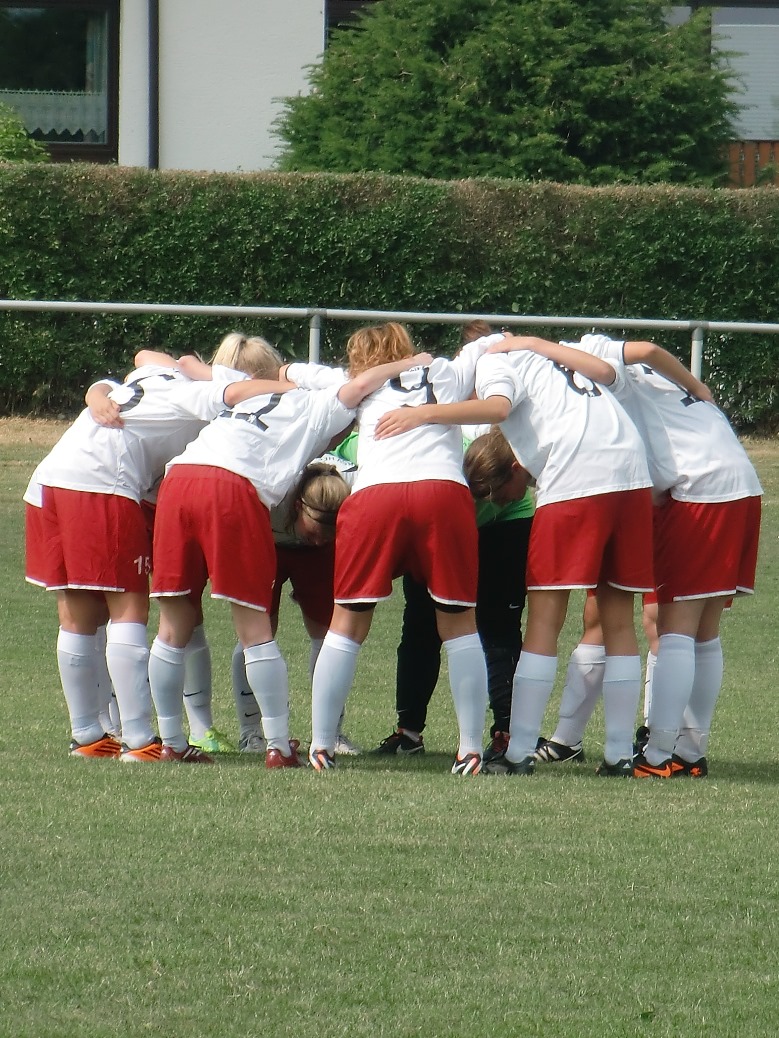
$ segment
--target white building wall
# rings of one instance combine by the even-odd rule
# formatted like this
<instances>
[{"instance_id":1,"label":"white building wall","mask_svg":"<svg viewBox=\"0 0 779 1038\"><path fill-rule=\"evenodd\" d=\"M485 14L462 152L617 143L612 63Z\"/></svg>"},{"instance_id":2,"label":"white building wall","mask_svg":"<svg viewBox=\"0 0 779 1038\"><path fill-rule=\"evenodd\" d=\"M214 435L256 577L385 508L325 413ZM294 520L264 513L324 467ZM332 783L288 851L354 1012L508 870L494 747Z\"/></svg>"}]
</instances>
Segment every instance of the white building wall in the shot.
<instances>
[{"instance_id":1,"label":"white building wall","mask_svg":"<svg viewBox=\"0 0 779 1038\"><path fill-rule=\"evenodd\" d=\"M120 8L119 83L118 161L120 165L145 166L149 165L149 74L148 57L149 49L147 0L122 0Z\"/></svg>"},{"instance_id":2,"label":"white building wall","mask_svg":"<svg viewBox=\"0 0 779 1038\"><path fill-rule=\"evenodd\" d=\"M742 108L734 128L735 139L759 141L779 140L779 7L729 7L725 0L721 5L712 9L712 31L716 45L720 50L730 52L728 61L740 80L740 89L734 98ZM690 7L678 5L670 9L669 21L674 25L690 17Z\"/></svg>"},{"instance_id":3,"label":"white building wall","mask_svg":"<svg viewBox=\"0 0 779 1038\"><path fill-rule=\"evenodd\" d=\"M713 28L719 48L732 52L729 62L739 76L743 91L737 98L742 107L736 126L736 137L742 140L779 140L779 10L766 10L748 8L736 11L730 10L714 11Z\"/></svg>"},{"instance_id":4,"label":"white building wall","mask_svg":"<svg viewBox=\"0 0 779 1038\"><path fill-rule=\"evenodd\" d=\"M316 62L324 50L324 0L159 0L159 167L165 169L252 171L273 168L281 144L270 131L282 108L279 99L307 91L306 66ZM140 141L136 130L143 118L147 124L148 63L140 48L147 38L145 25L139 32L136 8L142 8L145 19L146 0L124 0L121 19L119 164L148 165L148 145Z\"/></svg>"}]
</instances>

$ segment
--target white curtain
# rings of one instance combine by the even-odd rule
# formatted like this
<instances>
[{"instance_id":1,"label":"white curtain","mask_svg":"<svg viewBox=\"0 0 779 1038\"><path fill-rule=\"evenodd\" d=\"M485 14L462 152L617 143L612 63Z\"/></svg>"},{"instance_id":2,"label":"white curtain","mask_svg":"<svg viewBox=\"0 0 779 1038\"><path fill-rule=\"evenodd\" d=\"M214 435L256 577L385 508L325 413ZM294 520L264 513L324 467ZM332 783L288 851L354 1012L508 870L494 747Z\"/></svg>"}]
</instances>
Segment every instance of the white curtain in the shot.
<instances>
[{"instance_id":1,"label":"white curtain","mask_svg":"<svg viewBox=\"0 0 779 1038\"><path fill-rule=\"evenodd\" d=\"M0 100L15 110L22 120L28 133L39 131L44 135L66 132L105 139L107 124L107 95L103 92L68 92L25 90L0 90Z\"/></svg>"}]
</instances>

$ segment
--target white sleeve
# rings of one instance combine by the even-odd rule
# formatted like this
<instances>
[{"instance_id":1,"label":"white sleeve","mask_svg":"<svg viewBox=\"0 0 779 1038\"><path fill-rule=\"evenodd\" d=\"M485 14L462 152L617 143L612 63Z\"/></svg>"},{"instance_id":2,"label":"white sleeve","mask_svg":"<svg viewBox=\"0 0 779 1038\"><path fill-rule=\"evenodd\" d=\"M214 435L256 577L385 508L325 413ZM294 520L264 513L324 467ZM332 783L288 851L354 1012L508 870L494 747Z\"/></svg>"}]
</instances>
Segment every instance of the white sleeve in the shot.
<instances>
[{"instance_id":1,"label":"white sleeve","mask_svg":"<svg viewBox=\"0 0 779 1038\"><path fill-rule=\"evenodd\" d=\"M224 394L227 387L231 382L198 381L177 384L170 394L167 401L173 412L207 421L213 420L225 407Z\"/></svg>"},{"instance_id":2,"label":"white sleeve","mask_svg":"<svg viewBox=\"0 0 779 1038\"><path fill-rule=\"evenodd\" d=\"M456 356L450 363L452 368L456 373L461 385L466 388L472 386L475 376L476 366L482 356L490 345L501 341L504 337L503 333L494 333L474 340L464 345Z\"/></svg>"},{"instance_id":3,"label":"white sleeve","mask_svg":"<svg viewBox=\"0 0 779 1038\"><path fill-rule=\"evenodd\" d=\"M579 342L562 342L561 344L578 349L605 360L613 362L618 366L624 363L624 341L611 339L610 337L600 334L585 334Z\"/></svg>"},{"instance_id":4,"label":"white sleeve","mask_svg":"<svg viewBox=\"0 0 779 1038\"><path fill-rule=\"evenodd\" d=\"M109 378L103 378L96 381L89 386L87 392L93 388L102 385L108 386L112 393L116 390L121 388L123 384L115 381Z\"/></svg>"},{"instance_id":5,"label":"white sleeve","mask_svg":"<svg viewBox=\"0 0 779 1038\"><path fill-rule=\"evenodd\" d=\"M231 383L238 381L248 380L250 377L247 373L219 364L214 364L212 367L212 378L214 382Z\"/></svg>"},{"instance_id":6,"label":"white sleeve","mask_svg":"<svg viewBox=\"0 0 779 1038\"><path fill-rule=\"evenodd\" d=\"M476 367L476 392L479 399L486 399L494 395L504 396L510 400L513 406L527 396L523 385L506 354L492 354L481 358Z\"/></svg>"},{"instance_id":7,"label":"white sleeve","mask_svg":"<svg viewBox=\"0 0 779 1038\"><path fill-rule=\"evenodd\" d=\"M323 365L300 362L294 362L287 366L286 378L295 383L300 389L311 390L324 389L333 386L341 386L347 381L346 374L343 369L330 367Z\"/></svg>"}]
</instances>

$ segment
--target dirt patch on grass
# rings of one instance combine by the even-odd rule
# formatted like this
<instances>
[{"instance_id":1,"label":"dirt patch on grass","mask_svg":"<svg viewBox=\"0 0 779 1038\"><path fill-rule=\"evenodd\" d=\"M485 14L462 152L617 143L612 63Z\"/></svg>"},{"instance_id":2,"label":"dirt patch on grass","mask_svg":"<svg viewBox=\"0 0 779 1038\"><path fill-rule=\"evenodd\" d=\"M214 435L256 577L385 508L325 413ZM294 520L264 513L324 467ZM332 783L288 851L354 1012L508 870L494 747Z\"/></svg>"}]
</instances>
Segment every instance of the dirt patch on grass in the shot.
<instances>
[{"instance_id":1,"label":"dirt patch on grass","mask_svg":"<svg viewBox=\"0 0 779 1038\"><path fill-rule=\"evenodd\" d=\"M52 446L61 436L71 422L65 420L10 417L12 418L0 418L0 447L27 444L44 447Z\"/></svg>"}]
</instances>

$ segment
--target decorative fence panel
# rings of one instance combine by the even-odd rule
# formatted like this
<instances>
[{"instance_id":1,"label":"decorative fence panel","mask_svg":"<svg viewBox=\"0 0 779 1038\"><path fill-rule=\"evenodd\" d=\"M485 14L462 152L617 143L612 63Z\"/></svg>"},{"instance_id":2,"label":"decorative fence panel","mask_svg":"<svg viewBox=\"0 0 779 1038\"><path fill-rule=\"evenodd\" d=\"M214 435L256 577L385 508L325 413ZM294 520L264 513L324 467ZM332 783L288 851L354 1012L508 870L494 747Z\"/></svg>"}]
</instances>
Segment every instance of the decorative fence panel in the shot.
<instances>
[{"instance_id":1,"label":"decorative fence panel","mask_svg":"<svg viewBox=\"0 0 779 1038\"><path fill-rule=\"evenodd\" d=\"M729 151L730 187L749 187L766 184L779 186L779 141L772 140L768 141L732 141Z\"/></svg>"}]
</instances>

